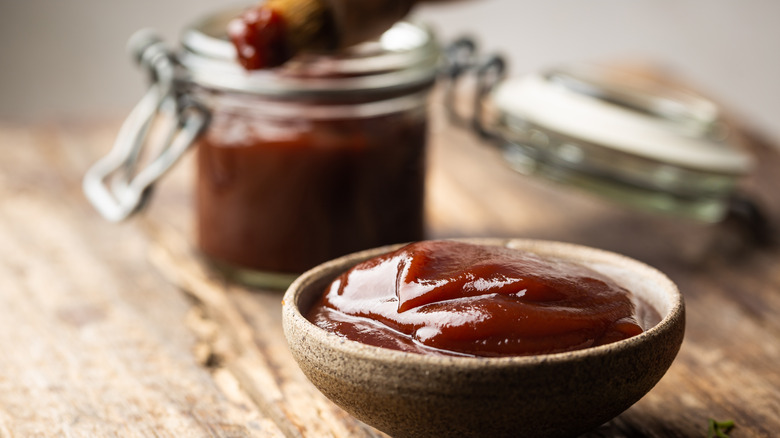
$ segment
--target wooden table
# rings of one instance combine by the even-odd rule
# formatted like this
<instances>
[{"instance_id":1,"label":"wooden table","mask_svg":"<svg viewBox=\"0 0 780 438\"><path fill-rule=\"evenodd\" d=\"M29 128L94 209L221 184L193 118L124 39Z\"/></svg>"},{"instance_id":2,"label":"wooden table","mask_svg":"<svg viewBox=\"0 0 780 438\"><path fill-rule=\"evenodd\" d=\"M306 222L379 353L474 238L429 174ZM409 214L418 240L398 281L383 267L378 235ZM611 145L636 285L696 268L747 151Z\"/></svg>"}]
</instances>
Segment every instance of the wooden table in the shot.
<instances>
[{"instance_id":1,"label":"wooden table","mask_svg":"<svg viewBox=\"0 0 780 438\"><path fill-rule=\"evenodd\" d=\"M281 331L279 292L251 290L225 283L203 268L189 247L191 163L183 163L161 185L147 215L122 224L107 223L86 203L79 183L85 169L108 150L119 124L24 126L0 123L0 309L0 437L57 436L243 437L248 436L362 437L382 435L331 404L306 380L290 356ZM706 436L709 418L736 421L732 437L779 436L780 428L780 254L777 244L756 245L746 234L728 224L708 226L627 211L596 198L516 174L502 164L497 153L465 132L449 127L437 112L433 122L428 201L429 236L508 236L565 240L624 253L658 267L676 281L686 298L688 313L687 335L677 359L662 381L642 401L588 436L675 437ZM757 174L744 184L762 202L773 226L780 226L780 154L754 135L746 141L761 158Z\"/></svg>"}]
</instances>

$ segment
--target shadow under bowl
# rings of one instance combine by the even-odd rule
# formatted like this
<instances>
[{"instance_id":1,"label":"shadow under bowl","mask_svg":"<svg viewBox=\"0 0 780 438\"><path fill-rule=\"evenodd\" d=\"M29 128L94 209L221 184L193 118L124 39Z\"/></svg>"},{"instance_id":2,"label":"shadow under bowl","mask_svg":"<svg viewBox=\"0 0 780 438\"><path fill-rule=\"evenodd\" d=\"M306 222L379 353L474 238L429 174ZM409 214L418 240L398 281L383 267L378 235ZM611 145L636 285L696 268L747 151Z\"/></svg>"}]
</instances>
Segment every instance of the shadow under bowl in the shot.
<instances>
[{"instance_id":1,"label":"shadow under bowl","mask_svg":"<svg viewBox=\"0 0 780 438\"><path fill-rule=\"evenodd\" d=\"M660 316L662 320L638 336L610 344L565 353L497 358L448 357L410 353L372 346L345 339L315 326L304 317L334 278L358 263L396 249L401 245L371 249L339 258L316 267L300 276L285 293L283 307L284 332L293 356L309 380L327 397L359 420L395 437L487 436L494 437L508 436L561 437L576 435L597 427L621 413L641 398L660 380L675 358L684 337L685 316L683 298L674 283L656 269L622 255L577 245L546 241L511 239L463 239L471 243L506 246L581 263L608 276L634 294L638 305L650 305Z\"/></svg>"}]
</instances>

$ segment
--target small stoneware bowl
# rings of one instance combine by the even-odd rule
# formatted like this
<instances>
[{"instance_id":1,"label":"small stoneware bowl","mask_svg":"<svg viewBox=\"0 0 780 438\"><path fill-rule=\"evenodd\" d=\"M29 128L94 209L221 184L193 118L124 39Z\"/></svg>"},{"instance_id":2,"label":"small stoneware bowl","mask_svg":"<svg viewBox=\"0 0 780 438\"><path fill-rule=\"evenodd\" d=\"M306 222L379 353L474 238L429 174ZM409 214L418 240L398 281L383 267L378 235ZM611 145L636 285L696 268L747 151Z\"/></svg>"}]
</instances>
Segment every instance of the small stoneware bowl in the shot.
<instances>
[{"instance_id":1,"label":"small stoneware bowl","mask_svg":"<svg viewBox=\"0 0 780 438\"><path fill-rule=\"evenodd\" d=\"M641 398L660 380L675 358L683 339L685 322L683 299L676 286L662 273L640 262L617 254L582 246L546 241L496 239L471 239L473 243L507 246L582 263L612 278L657 312L662 319L640 335L610 344L571 352L522 357L494 358L446 357L402 352L368 345L345 339L313 325L304 316L334 278L359 262L398 248L394 246L373 249L349 255L323 264L305 273L290 286L284 297L283 314L284 331L293 355L308 378L327 397L360 420L395 437L501 437L565 437L588 431L615 417Z\"/></svg>"}]
</instances>

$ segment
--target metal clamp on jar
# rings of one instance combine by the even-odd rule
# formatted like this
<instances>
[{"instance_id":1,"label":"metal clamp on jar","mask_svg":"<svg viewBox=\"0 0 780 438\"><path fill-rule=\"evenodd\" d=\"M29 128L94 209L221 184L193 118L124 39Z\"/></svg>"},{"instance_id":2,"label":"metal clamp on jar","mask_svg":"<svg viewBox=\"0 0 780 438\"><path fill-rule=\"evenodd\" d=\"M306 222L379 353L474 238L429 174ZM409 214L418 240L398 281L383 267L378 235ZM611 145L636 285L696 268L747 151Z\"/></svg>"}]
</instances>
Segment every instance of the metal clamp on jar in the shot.
<instances>
[{"instance_id":1,"label":"metal clamp on jar","mask_svg":"<svg viewBox=\"0 0 780 438\"><path fill-rule=\"evenodd\" d=\"M122 127L112 152L90 169L84 180L84 191L101 214L111 221L123 220L141 209L154 182L192 145L197 145L196 220L197 246L207 258L236 281L268 287L283 288L300 273L326 260L362 249L423 238L423 208L427 122L426 103L437 72L440 51L431 32L422 25L400 22L377 39L333 55L304 55L276 69L247 72L236 62L235 49L224 36L228 21L241 12L234 8L210 16L185 29L179 50L169 51L159 40L144 32L131 40L132 49L143 67L151 73L152 86ZM149 126L156 120L173 120L160 145L147 145ZM142 148L160 151L147 167L136 169Z\"/></svg>"},{"instance_id":2,"label":"metal clamp on jar","mask_svg":"<svg viewBox=\"0 0 780 438\"><path fill-rule=\"evenodd\" d=\"M445 99L450 102L446 107L453 108L461 79L465 76L476 77L476 89L470 116L462 116L452 111L450 116L457 123L467 123L476 132L500 148L507 163L520 173L538 175L596 193L630 206L711 223L720 221L739 204L735 192L738 180L749 173L753 164L752 156L732 142L718 106L701 96L638 74L604 66L584 65L553 69L516 78L505 78L505 65L500 55L479 59L474 42L463 38L447 49L449 82Z\"/></svg>"}]
</instances>

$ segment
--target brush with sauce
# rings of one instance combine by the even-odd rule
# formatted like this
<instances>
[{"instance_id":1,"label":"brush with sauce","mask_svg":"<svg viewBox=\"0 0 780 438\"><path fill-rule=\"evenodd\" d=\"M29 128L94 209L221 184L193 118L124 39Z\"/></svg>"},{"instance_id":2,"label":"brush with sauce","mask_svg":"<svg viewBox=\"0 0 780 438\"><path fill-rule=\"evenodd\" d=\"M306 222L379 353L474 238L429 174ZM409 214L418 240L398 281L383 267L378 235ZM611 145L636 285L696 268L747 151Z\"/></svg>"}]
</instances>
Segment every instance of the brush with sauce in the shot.
<instances>
[{"instance_id":1,"label":"brush with sauce","mask_svg":"<svg viewBox=\"0 0 780 438\"><path fill-rule=\"evenodd\" d=\"M408 14L413 5L421 1L436 1L429 0L269 0L248 9L228 24L228 34L236 49L239 62L248 70L253 70L277 67L301 52L330 52L352 46L379 36Z\"/></svg>"}]
</instances>

